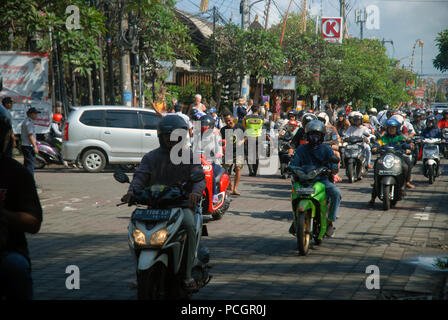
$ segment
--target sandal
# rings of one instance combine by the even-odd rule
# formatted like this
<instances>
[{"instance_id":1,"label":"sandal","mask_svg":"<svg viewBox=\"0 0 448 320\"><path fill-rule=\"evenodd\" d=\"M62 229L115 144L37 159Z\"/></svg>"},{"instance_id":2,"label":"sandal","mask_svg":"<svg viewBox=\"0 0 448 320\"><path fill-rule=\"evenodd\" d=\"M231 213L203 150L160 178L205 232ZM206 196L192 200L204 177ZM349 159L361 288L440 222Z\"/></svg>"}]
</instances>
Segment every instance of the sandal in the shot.
<instances>
[{"instance_id":1,"label":"sandal","mask_svg":"<svg viewBox=\"0 0 448 320\"><path fill-rule=\"evenodd\" d=\"M240 196L240 193L239 192L235 192L235 191L231 193L231 195Z\"/></svg>"}]
</instances>

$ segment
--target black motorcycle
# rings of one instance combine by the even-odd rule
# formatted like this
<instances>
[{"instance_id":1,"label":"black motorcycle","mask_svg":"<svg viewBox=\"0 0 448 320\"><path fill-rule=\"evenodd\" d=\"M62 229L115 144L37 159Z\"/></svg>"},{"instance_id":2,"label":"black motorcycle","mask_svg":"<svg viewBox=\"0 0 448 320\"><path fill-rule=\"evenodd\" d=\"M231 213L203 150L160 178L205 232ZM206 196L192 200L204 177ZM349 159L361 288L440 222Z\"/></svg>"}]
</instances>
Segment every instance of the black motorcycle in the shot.
<instances>
[{"instance_id":1,"label":"black motorcycle","mask_svg":"<svg viewBox=\"0 0 448 320\"><path fill-rule=\"evenodd\" d=\"M391 146L385 145L379 151L380 155L375 165L374 182L375 194L383 203L383 209L386 211L395 206L398 201L402 200L404 195L402 190L405 180L401 157L403 156L403 151Z\"/></svg>"},{"instance_id":2,"label":"black motorcycle","mask_svg":"<svg viewBox=\"0 0 448 320\"><path fill-rule=\"evenodd\" d=\"M289 154L289 150L290 150L292 146L291 145L292 134L288 131L285 135L279 137L279 152L280 170L281 178L286 179L289 175L287 168L290 162L291 158Z\"/></svg>"},{"instance_id":3,"label":"black motorcycle","mask_svg":"<svg viewBox=\"0 0 448 320\"><path fill-rule=\"evenodd\" d=\"M363 152L363 148L362 144L364 141L364 137L355 136L352 136L344 138L344 142L348 143L344 147L344 152L343 156L346 169L346 174L348 178L350 183L360 180L367 174L368 168L367 158Z\"/></svg>"}]
</instances>

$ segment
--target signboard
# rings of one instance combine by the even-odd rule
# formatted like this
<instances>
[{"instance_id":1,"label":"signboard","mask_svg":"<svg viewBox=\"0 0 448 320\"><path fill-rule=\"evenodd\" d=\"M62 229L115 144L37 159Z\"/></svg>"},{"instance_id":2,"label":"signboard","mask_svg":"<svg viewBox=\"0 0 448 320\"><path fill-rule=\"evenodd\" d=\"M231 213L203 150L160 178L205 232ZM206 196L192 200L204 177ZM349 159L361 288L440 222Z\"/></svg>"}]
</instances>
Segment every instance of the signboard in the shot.
<instances>
[{"instance_id":1,"label":"signboard","mask_svg":"<svg viewBox=\"0 0 448 320\"><path fill-rule=\"evenodd\" d=\"M273 79L274 77L273 89L284 90L296 90L296 77L294 76L274 76Z\"/></svg>"},{"instance_id":2,"label":"signboard","mask_svg":"<svg viewBox=\"0 0 448 320\"><path fill-rule=\"evenodd\" d=\"M425 90L423 89L418 89L414 91L415 96L419 97L424 98L425 94Z\"/></svg>"},{"instance_id":3,"label":"signboard","mask_svg":"<svg viewBox=\"0 0 448 320\"><path fill-rule=\"evenodd\" d=\"M410 80L406 81L406 89L415 89L417 88L416 83L416 81L414 80Z\"/></svg>"},{"instance_id":4,"label":"signboard","mask_svg":"<svg viewBox=\"0 0 448 320\"><path fill-rule=\"evenodd\" d=\"M36 126L36 133L41 134L49 132L52 118L52 104L48 97L48 57L49 53L23 52L0 52L0 76L2 79L2 89L0 92L0 100L6 97L11 97L13 101L13 108L11 111L13 130L15 134L20 134L20 126L22 122L26 117L26 111L31 107L37 108L41 112L35 122Z\"/></svg>"},{"instance_id":5,"label":"signboard","mask_svg":"<svg viewBox=\"0 0 448 320\"><path fill-rule=\"evenodd\" d=\"M324 40L334 43L342 43L343 18L339 17L328 17L324 18L324 16L321 20L321 34Z\"/></svg>"}]
</instances>

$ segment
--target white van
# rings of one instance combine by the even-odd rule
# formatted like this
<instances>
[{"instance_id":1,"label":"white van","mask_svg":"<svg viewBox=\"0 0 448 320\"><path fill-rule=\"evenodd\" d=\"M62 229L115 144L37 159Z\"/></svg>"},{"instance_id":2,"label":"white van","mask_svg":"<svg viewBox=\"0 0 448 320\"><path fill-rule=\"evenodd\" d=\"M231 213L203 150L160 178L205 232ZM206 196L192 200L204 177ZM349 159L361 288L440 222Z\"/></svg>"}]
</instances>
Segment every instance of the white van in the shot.
<instances>
[{"instance_id":1,"label":"white van","mask_svg":"<svg viewBox=\"0 0 448 320\"><path fill-rule=\"evenodd\" d=\"M161 117L151 110L133 107L113 106L85 106L83 107L73 107L73 111L69 116L64 125L64 137L62 154L65 161L80 162L85 170L89 172L101 172L107 164L138 164L146 153L160 147L157 135L157 126Z\"/></svg>"}]
</instances>

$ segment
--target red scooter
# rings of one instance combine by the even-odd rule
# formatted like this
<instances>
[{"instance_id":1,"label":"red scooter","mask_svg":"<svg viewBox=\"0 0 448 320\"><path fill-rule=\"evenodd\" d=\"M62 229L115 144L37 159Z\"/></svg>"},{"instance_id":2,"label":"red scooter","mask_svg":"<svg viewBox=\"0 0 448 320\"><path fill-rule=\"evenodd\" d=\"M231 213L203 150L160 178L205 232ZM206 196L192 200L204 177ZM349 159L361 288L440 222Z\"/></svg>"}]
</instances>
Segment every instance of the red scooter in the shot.
<instances>
[{"instance_id":1,"label":"red scooter","mask_svg":"<svg viewBox=\"0 0 448 320\"><path fill-rule=\"evenodd\" d=\"M219 171L214 175L216 175L215 180L218 187L218 197L219 201L215 204L213 202L213 167L211 163L207 161L205 156L202 154L200 154L201 161L203 169L205 174L206 180L206 187L203 194L202 211L203 215L212 215L213 220L218 220L222 218L222 217L228 209L230 205L230 197L228 189L229 183L229 176L224 168L220 166L214 166Z\"/></svg>"}]
</instances>

